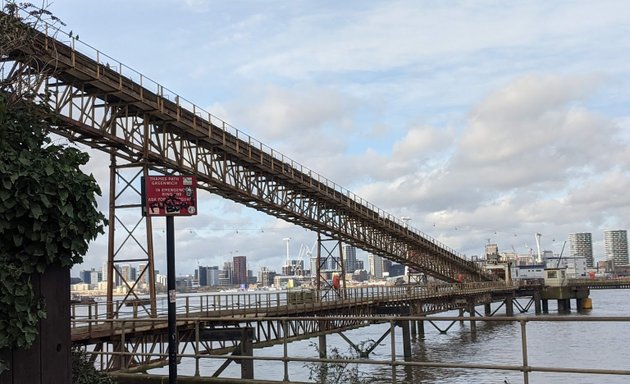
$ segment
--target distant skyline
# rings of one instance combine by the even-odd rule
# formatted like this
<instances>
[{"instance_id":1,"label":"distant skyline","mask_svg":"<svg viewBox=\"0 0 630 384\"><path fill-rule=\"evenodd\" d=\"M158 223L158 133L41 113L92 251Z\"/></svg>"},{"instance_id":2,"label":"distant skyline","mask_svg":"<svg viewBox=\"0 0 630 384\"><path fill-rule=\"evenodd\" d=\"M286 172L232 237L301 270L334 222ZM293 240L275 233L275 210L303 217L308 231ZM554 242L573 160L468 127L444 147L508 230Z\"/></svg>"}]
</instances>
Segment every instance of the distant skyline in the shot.
<instances>
[{"instance_id":1,"label":"distant skyline","mask_svg":"<svg viewBox=\"0 0 630 384\"><path fill-rule=\"evenodd\" d=\"M522 2L406 1L317 2L187 1L110 1L106 7L97 2L66 0L52 3L49 9L86 42L165 86L259 140L398 217L411 217L409 224L468 256L482 255L486 242L498 243L500 251L526 252L535 247L535 233L542 233L542 248L558 253L570 233L592 232L594 260L604 259L603 230L630 228L630 124L628 109L630 102L630 45L628 4L623 1ZM291 252L297 256L301 243L310 248L317 236L313 233L209 194L199 195L203 215L177 222L177 273L192 273L197 261L210 266L237 252L247 256L250 267L282 265L287 252L283 238L291 237ZM98 206L107 210L108 156L96 152L86 171L93 172L104 192ZM82 269L101 266L106 256L106 235L92 245ZM156 269L165 270L161 221L155 221Z\"/></svg>"}]
</instances>

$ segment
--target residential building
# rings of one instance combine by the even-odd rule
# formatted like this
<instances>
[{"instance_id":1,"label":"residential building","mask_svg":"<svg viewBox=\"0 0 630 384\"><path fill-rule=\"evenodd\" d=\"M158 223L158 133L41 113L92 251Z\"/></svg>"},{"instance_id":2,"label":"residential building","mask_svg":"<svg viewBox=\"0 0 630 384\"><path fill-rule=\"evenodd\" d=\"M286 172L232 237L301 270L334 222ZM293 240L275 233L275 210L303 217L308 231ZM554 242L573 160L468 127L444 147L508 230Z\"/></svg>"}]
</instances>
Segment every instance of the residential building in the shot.
<instances>
[{"instance_id":1,"label":"residential building","mask_svg":"<svg viewBox=\"0 0 630 384\"><path fill-rule=\"evenodd\" d=\"M91 284L91 271L85 270L81 271L80 270L79 276L81 280L84 284Z\"/></svg>"},{"instance_id":2,"label":"residential building","mask_svg":"<svg viewBox=\"0 0 630 384\"><path fill-rule=\"evenodd\" d=\"M220 271L218 266L211 266L213 267L208 267L207 272L207 285L210 286L216 286L220 285L219 278L220 280Z\"/></svg>"},{"instance_id":3,"label":"residential building","mask_svg":"<svg viewBox=\"0 0 630 384\"><path fill-rule=\"evenodd\" d=\"M197 271L196 272L199 286L207 286L208 284L208 267L203 266L199 266Z\"/></svg>"},{"instance_id":4,"label":"residential building","mask_svg":"<svg viewBox=\"0 0 630 384\"><path fill-rule=\"evenodd\" d=\"M382 257L377 255L371 254L368 255L369 272L372 277L376 279L382 279L383 277L383 261Z\"/></svg>"},{"instance_id":5,"label":"residential building","mask_svg":"<svg viewBox=\"0 0 630 384\"><path fill-rule=\"evenodd\" d=\"M613 261L614 266L626 265L630 264L629 261L628 251L627 230L609 230L604 232L604 243L606 258Z\"/></svg>"},{"instance_id":6,"label":"residential building","mask_svg":"<svg viewBox=\"0 0 630 384\"><path fill-rule=\"evenodd\" d=\"M388 273L389 275L392 264L393 264L391 260L386 259L382 259L383 270L383 274ZM392 276L394 275L390 275L388 276Z\"/></svg>"},{"instance_id":7,"label":"residential building","mask_svg":"<svg viewBox=\"0 0 630 384\"><path fill-rule=\"evenodd\" d=\"M356 248L351 245L344 245L343 249L344 263L344 268L346 273L353 273L358 269L356 254Z\"/></svg>"},{"instance_id":8,"label":"residential building","mask_svg":"<svg viewBox=\"0 0 630 384\"><path fill-rule=\"evenodd\" d=\"M233 256L233 276L232 280L233 284L238 285L248 285L248 279L246 261L246 256Z\"/></svg>"},{"instance_id":9,"label":"residential building","mask_svg":"<svg viewBox=\"0 0 630 384\"><path fill-rule=\"evenodd\" d=\"M568 235L569 247L569 257L583 257L586 259L586 263L587 267L593 267L594 263L592 243L592 237L591 233L572 233Z\"/></svg>"}]
</instances>

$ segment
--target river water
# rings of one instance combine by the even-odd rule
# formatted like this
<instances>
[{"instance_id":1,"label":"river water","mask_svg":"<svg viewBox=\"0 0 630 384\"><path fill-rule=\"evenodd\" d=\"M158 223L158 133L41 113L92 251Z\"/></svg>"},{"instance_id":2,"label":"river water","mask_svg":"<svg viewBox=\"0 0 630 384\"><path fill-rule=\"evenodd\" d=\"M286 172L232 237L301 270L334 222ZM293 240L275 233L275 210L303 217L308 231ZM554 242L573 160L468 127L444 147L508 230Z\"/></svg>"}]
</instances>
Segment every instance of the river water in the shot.
<instances>
[{"instance_id":1,"label":"river water","mask_svg":"<svg viewBox=\"0 0 630 384\"><path fill-rule=\"evenodd\" d=\"M630 324L621 322L528 322L527 327L528 362L530 366L591 369L630 370ZM521 330L519 323L477 322L477 333L473 336L468 322L457 322L444 334L425 321L425 335L414 339L412 343L413 361L440 363L467 363L493 365L522 365ZM482 383L515 384L524 382L523 374L517 371L499 370L414 367L405 369L398 366L395 374L397 383ZM556 317L571 316L589 317L598 316L630 316L630 311L627 304L629 291L624 290L592 290L593 310L583 313L558 314L555 301L549 301L549 314L544 316ZM609 383L613 384L630 383L630 376L530 372L529 383L574 384ZM392 368L387 366L360 365L358 375L361 383L389 383L394 381ZM356 344L379 339L388 328L389 324L379 324L343 333ZM284 369L283 362L267 361L256 361L254 369L256 379L282 380ZM317 338L288 344L288 356L312 358L317 357ZM310 375L319 371L314 366L299 362L291 362L288 366L289 380L312 382ZM334 347L341 356L350 357L352 352L347 342L338 335L327 335L329 358ZM371 359L388 361L391 357L391 340L388 335L370 355ZM216 359L200 359L200 376L211 376L224 361ZM279 357L283 356L283 346L254 350L254 356L266 356ZM194 360L190 359L179 363L178 372L184 375L193 375L195 370ZM231 363L220 377L240 377L240 366ZM396 328L396 360L402 360L402 344L400 340L400 328ZM527 313L521 314L514 308L516 316L534 316L533 307ZM151 373L168 374L168 368L153 369ZM451 322L435 322L442 329L447 328ZM448 312L441 316L456 316L457 312ZM503 316L505 312L501 307L496 315ZM349 380L326 381L341 384ZM477 307L478 312L483 312L483 307Z\"/></svg>"}]
</instances>

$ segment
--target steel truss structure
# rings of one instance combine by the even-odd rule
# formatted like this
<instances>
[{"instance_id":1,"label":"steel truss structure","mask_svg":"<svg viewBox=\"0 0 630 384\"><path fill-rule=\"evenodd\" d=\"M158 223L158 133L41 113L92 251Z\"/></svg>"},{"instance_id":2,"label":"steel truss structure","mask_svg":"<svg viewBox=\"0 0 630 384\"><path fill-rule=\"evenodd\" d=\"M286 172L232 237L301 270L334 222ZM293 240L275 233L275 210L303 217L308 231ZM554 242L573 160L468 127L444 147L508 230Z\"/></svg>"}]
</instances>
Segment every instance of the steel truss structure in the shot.
<instances>
[{"instance_id":1,"label":"steel truss structure","mask_svg":"<svg viewBox=\"0 0 630 384\"><path fill-rule=\"evenodd\" d=\"M325 298L330 294L339 297L339 295L345 293L346 285L344 256L343 254L341 241L334 239L323 239L318 233L317 242L317 246L316 287L317 297ZM338 286L335 287L333 271L340 274L338 282ZM323 270L323 266L333 266L333 269L327 271ZM326 247L326 242L331 242L335 245L331 247ZM338 257L333 256L336 249L339 255ZM327 276L328 272L332 276Z\"/></svg>"},{"instance_id":2,"label":"steel truss structure","mask_svg":"<svg viewBox=\"0 0 630 384\"><path fill-rule=\"evenodd\" d=\"M307 318L285 319L255 319L227 320L204 318L183 320L179 322L178 335L178 355L184 355L188 348L193 348L197 355L229 355L239 350L243 338L225 336L234 331L251 328L252 334L248 336L253 348L262 348L293 341L308 339L316 336L342 332L366 326L366 322L357 318L370 315L366 311L368 307L363 306L336 314L336 318L328 321L322 321L320 316L312 320ZM120 371L135 372L168 365L168 336L165 328L159 327L161 320L157 320L151 325L145 321L114 320L117 324L112 324L113 327L122 331L100 340L87 340L83 342L84 348L92 354L92 359L97 362L100 371ZM123 330L130 326L128 334ZM338 317L348 315L348 319ZM217 333L225 335L217 338Z\"/></svg>"},{"instance_id":3,"label":"steel truss structure","mask_svg":"<svg viewBox=\"0 0 630 384\"><path fill-rule=\"evenodd\" d=\"M139 178L148 176L148 167L144 164L134 164L130 163L123 166L118 166L114 150L110 156L109 223L108 227L107 298L107 318L115 318L123 305L131 301L148 316L153 317L157 316L156 298L155 267L153 249L153 237L152 222L150 217L144 217L139 214L142 208L140 203L141 193L136 186ZM141 267L136 277L123 273L119 263L139 263ZM116 280L121 281L122 285L127 291L123 299L114 304L114 284ZM140 287L145 284L149 287L149 301L141 300L137 293L136 287ZM132 202L127 201L125 193L132 195ZM129 215L123 214L129 210L133 212Z\"/></svg>"},{"instance_id":4,"label":"steel truss structure","mask_svg":"<svg viewBox=\"0 0 630 384\"><path fill-rule=\"evenodd\" d=\"M490 281L496 279L448 247L307 168L241 132L130 68L66 34L45 24L40 24L39 30L33 30L29 44L14 47L8 52L1 52L0 90L14 99L49 106L58 117L53 128L54 132L69 139L109 153L125 164L141 165L152 171L196 175L199 187L213 193L405 265L441 280L456 281L459 274L469 281ZM13 17L0 12L0 20ZM149 250L147 261L152 265L151 254Z\"/></svg>"}]
</instances>

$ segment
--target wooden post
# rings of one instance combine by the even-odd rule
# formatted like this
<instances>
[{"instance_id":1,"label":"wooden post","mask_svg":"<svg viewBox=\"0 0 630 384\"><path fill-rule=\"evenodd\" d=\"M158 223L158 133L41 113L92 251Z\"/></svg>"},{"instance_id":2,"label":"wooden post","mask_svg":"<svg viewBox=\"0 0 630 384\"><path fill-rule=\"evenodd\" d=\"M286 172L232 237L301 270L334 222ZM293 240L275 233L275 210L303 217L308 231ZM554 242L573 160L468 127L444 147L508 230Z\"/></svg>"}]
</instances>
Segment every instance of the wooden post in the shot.
<instances>
[{"instance_id":1,"label":"wooden post","mask_svg":"<svg viewBox=\"0 0 630 384\"><path fill-rule=\"evenodd\" d=\"M0 384L28 383L33 384L71 384L72 369L71 364L70 298L70 273L68 268L55 266L50 266L43 275L35 274L30 278L36 296L44 298L47 318L39 322L39 335L31 347L26 350L0 351L0 356L8 361L10 369L0 374Z\"/></svg>"},{"instance_id":2,"label":"wooden post","mask_svg":"<svg viewBox=\"0 0 630 384\"><path fill-rule=\"evenodd\" d=\"M241 355L251 357L253 356L253 328L244 328L241 343ZM241 379L254 379L254 363L253 359L245 359L240 361L241 367Z\"/></svg>"},{"instance_id":3,"label":"wooden post","mask_svg":"<svg viewBox=\"0 0 630 384\"><path fill-rule=\"evenodd\" d=\"M410 325L408 319L403 321L399 321L398 324L402 329L403 351L404 361L410 361L412 357L411 346Z\"/></svg>"}]
</instances>

